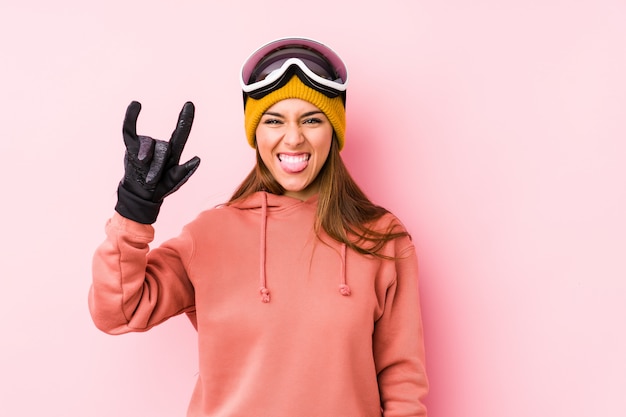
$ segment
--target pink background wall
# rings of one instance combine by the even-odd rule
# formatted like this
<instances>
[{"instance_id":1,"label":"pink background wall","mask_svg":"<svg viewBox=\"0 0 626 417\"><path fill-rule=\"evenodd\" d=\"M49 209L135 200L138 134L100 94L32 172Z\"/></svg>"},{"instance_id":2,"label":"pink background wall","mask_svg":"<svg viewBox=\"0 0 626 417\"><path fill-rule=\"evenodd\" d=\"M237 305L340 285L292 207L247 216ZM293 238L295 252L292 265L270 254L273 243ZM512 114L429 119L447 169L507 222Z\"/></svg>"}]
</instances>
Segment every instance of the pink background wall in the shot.
<instances>
[{"instance_id":1,"label":"pink background wall","mask_svg":"<svg viewBox=\"0 0 626 417\"><path fill-rule=\"evenodd\" d=\"M91 323L86 304L92 251L103 238L103 224L113 210L116 185L122 173L121 123L126 105L134 98L144 103L139 132L168 139L183 101L194 100L198 114L185 155L203 158L200 170L182 190L167 200L157 224L157 242L175 234L202 209L224 201L254 163L254 153L244 142L238 72L242 60L261 43L283 35L302 34L329 43L345 58L352 72L348 106L348 137L344 156L355 177L374 200L395 212L412 231L421 260L421 280L431 392L428 402L432 417L626 416L626 14L624 0L332 1L302 2L286 7L284 1L175 2L127 1L90 2L63 0L10 2L0 4L0 127L2 215L0 317L0 416L100 417L183 416L197 372L194 332L185 318L176 318L147 333L114 337L99 333Z\"/></svg>"}]
</instances>

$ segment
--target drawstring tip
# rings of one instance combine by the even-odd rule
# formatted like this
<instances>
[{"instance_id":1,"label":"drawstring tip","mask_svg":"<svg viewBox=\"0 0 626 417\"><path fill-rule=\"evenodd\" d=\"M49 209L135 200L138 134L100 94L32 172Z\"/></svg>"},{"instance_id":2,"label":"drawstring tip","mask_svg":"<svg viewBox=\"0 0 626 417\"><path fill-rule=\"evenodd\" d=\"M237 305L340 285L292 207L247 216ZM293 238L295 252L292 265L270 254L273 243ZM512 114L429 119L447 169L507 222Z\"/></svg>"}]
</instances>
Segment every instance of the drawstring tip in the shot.
<instances>
[{"instance_id":1,"label":"drawstring tip","mask_svg":"<svg viewBox=\"0 0 626 417\"><path fill-rule=\"evenodd\" d=\"M270 299L269 290L265 287L261 287L260 290L260 292L262 296L262 302L267 303L271 302L270 301Z\"/></svg>"},{"instance_id":2,"label":"drawstring tip","mask_svg":"<svg viewBox=\"0 0 626 417\"><path fill-rule=\"evenodd\" d=\"M342 284L339 288L341 295L345 296L349 296L351 295L351 291L350 287L346 284Z\"/></svg>"}]
</instances>

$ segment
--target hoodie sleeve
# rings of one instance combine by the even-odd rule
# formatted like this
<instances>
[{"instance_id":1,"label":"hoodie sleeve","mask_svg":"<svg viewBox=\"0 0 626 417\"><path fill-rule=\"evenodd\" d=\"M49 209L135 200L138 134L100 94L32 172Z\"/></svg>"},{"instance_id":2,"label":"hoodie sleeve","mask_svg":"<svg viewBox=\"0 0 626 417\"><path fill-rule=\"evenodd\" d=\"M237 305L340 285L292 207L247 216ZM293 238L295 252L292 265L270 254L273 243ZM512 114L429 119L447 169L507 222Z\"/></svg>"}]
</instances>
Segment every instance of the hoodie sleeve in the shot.
<instances>
[{"instance_id":1,"label":"hoodie sleeve","mask_svg":"<svg viewBox=\"0 0 626 417\"><path fill-rule=\"evenodd\" d=\"M384 417L425 417L427 413L423 400L428 390L428 382L425 369L425 357L417 275L417 259L414 247L410 242L397 256L395 263L395 278L387 288L383 313L376 322L373 336L374 352L382 407Z\"/></svg>"},{"instance_id":2,"label":"hoodie sleeve","mask_svg":"<svg viewBox=\"0 0 626 417\"><path fill-rule=\"evenodd\" d=\"M193 313L194 308L194 289L188 277L186 265L191 257L193 250L193 241L185 231L177 238L166 242L160 247L150 251L149 244L154 239L154 230L152 226L134 222L115 213L106 226L106 239L96 250L93 260L93 279L89 294L89 309L95 325L102 331L112 334L119 334L134 331L145 331L171 317L184 312Z\"/></svg>"}]
</instances>

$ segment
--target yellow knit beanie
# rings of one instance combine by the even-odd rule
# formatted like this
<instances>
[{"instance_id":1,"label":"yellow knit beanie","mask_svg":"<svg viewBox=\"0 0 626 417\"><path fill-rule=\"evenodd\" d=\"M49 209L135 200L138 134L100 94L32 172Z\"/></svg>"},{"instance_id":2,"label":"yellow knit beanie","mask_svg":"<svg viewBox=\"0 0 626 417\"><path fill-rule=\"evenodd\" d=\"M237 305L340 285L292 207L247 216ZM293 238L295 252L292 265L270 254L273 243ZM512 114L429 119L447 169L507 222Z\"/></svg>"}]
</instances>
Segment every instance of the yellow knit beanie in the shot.
<instances>
[{"instance_id":1,"label":"yellow knit beanie","mask_svg":"<svg viewBox=\"0 0 626 417\"><path fill-rule=\"evenodd\" d=\"M294 75L289 82L282 87L257 100L250 97L246 97L245 110L245 128L248 142L253 148L256 147L255 140L255 134L257 127L264 112L272 106L282 100L292 98L297 98L310 102L321 110L329 120L334 129L338 141L339 151L343 148L345 141L345 134L346 124L344 103L341 96L330 98L323 94L307 86L299 79L297 75Z\"/></svg>"}]
</instances>

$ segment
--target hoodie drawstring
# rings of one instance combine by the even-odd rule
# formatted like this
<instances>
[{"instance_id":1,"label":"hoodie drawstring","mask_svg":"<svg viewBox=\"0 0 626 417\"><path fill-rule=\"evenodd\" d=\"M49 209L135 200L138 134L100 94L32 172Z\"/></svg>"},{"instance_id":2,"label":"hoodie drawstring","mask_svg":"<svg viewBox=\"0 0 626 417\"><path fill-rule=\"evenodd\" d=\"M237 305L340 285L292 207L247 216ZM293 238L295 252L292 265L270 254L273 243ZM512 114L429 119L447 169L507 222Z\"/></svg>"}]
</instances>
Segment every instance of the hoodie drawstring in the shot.
<instances>
[{"instance_id":1,"label":"hoodie drawstring","mask_svg":"<svg viewBox=\"0 0 626 417\"><path fill-rule=\"evenodd\" d=\"M267 218L268 203L267 198L267 193L262 193L261 206L261 215L260 248L260 262L259 291L261 295L261 299L263 303L270 303L270 292L267 286L266 268L267 244L266 232L268 219ZM351 296L351 290L347 283L346 261L347 253L347 245L342 243L340 252L341 260L341 283L339 286L339 291L342 296Z\"/></svg>"},{"instance_id":2,"label":"hoodie drawstring","mask_svg":"<svg viewBox=\"0 0 626 417\"><path fill-rule=\"evenodd\" d=\"M260 293L262 297L262 302L266 303L270 303L270 296L269 291L266 286L266 238L267 216L267 193L262 193L261 221L260 246Z\"/></svg>"},{"instance_id":3,"label":"hoodie drawstring","mask_svg":"<svg viewBox=\"0 0 626 417\"><path fill-rule=\"evenodd\" d=\"M346 254L347 248L345 243L342 243L341 250L341 261L342 265L341 278L341 283L339 287L340 292L342 296L347 296L351 295L351 288L347 285L346 276Z\"/></svg>"}]
</instances>

